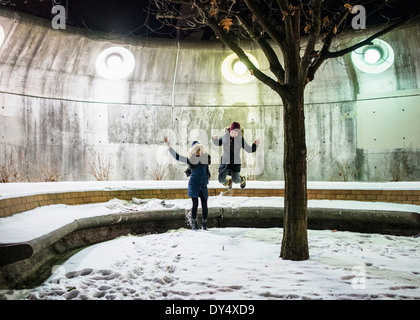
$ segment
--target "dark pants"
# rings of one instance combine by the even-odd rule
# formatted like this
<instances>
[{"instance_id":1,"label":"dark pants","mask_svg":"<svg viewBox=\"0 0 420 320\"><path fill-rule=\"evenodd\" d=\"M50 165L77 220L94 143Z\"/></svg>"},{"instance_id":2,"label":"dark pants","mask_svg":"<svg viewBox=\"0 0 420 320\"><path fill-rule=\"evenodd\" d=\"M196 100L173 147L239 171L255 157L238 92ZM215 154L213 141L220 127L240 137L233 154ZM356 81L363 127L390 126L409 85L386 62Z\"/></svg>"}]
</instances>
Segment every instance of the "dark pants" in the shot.
<instances>
[{"instance_id":1,"label":"dark pants","mask_svg":"<svg viewBox=\"0 0 420 320\"><path fill-rule=\"evenodd\" d=\"M219 183L223 184L227 182L227 178L226 180L227 175L231 175L233 183L240 183L241 179L240 176L240 172L235 172L230 169L226 168L226 169L219 173L218 177Z\"/></svg>"},{"instance_id":2,"label":"dark pants","mask_svg":"<svg viewBox=\"0 0 420 320\"><path fill-rule=\"evenodd\" d=\"M207 199L200 193L201 204L202 208L202 218L203 220L207 220L208 212ZM192 204L193 202L192 211L192 219L197 219L198 203L198 198L192 198Z\"/></svg>"}]
</instances>

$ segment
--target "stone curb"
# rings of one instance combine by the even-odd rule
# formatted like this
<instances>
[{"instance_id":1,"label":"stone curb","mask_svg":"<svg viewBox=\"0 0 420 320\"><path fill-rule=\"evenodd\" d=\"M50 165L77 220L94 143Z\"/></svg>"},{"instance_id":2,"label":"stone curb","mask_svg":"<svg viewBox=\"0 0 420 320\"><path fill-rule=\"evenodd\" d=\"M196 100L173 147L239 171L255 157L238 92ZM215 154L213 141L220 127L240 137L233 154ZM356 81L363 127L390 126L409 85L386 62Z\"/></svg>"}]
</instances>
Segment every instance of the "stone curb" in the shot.
<instances>
[{"instance_id":1,"label":"stone curb","mask_svg":"<svg viewBox=\"0 0 420 320\"><path fill-rule=\"evenodd\" d=\"M34 282L41 269L48 270L59 260L74 250L130 233L159 232L164 232L171 229L185 227L189 209L161 209L146 211L110 214L78 219L36 239L19 243L0 244L0 289L12 289L24 287ZM420 232L420 214L415 212L326 208L313 208L308 208L308 229L337 229L341 231L349 231L406 235L413 235ZM284 207L248 207L228 208L209 208L208 227L282 227Z\"/></svg>"}]
</instances>

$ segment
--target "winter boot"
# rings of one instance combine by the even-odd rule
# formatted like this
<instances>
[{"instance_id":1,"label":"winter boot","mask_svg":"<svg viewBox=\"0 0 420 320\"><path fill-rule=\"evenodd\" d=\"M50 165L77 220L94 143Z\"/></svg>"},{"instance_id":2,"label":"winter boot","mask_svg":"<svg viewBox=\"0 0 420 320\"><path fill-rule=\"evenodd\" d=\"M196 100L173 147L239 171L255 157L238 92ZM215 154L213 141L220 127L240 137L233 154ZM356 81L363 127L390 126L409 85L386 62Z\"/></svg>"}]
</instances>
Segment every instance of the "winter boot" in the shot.
<instances>
[{"instance_id":1,"label":"winter boot","mask_svg":"<svg viewBox=\"0 0 420 320\"><path fill-rule=\"evenodd\" d=\"M202 228L203 230L207 230L206 224L207 220L208 219L203 219L202 222Z\"/></svg>"},{"instance_id":2,"label":"winter boot","mask_svg":"<svg viewBox=\"0 0 420 320\"><path fill-rule=\"evenodd\" d=\"M198 230L198 228L197 219L192 219L191 222L192 230Z\"/></svg>"},{"instance_id":3,"label":"winter boot","mask_svg":"<svg viewBox=\"0 0 420 320\"><path fill-rule=\"evenodd\" d=\"M244 189L246 185L246 177L241 175L240 174L241 182L240 180L240 185L241 189Z\"/></svg>"},{"instance_id":4,"label":"winter boot","mask_svg":"<svg viewBox=\"0 0 420 320\"><path fill-rule=\"evenodd\" d=\"M226 188L227 187L228 190L232 189L232 184L233 182L231 178L229 178L227 182L223 184Z\"/></svg>"}]
</instances>

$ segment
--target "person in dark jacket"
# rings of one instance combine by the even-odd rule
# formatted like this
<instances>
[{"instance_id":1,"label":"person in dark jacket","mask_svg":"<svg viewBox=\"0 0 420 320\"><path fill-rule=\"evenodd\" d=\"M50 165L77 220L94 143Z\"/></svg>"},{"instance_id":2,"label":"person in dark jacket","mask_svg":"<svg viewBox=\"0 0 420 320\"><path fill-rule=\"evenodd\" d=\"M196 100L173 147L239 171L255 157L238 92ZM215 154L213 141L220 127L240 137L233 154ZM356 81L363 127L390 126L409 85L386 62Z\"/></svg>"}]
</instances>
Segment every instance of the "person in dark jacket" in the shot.
<instances>
[{"instance_id":1,"label":"person in dark jacket","mask_svg":"<svg viewBox=\"0 0 420 320\"><path fill-rule=\"evenodd\" d=\"M225 133L222 137L214 136L212 138L213 143L219 146L223 146L223 152L219 169L218 181L229 189L232 189L232 183L240 183L241 188L245 188L246 184L246 180L245 176L240 175L241 167L241 161L240 152L242 148L247 152L250 153L256 152L258 146L260 142L259 138L250 146L243 137L243 130L238 122L233 122L230 127L225 128ZM231 175L231 178L227 179L227 175Z\"/></svg>"},{"instance_id":2,"label":"person in dark jacket","mask_svg":"<svg viewBox=\"0 0 420 320\"><path fill-rule=\"evenodd\" d=\"M190 167L185 171L188 177L189 175L188 190L188 195L192 200L192 229L197 231L198 227L197 221L198 199L199 197L201 201L202 211L202 230L207 230L206 224L208 215L208 210L207 201L209 196L207 185L209 181L210 174L209 167L212 158L208 154L205 147L197 141L193 141L187 157L179 155L171 146L167 137L163 139L168 148L170 153L176 160L186 164Z\"/></svg>"}]
</instances>

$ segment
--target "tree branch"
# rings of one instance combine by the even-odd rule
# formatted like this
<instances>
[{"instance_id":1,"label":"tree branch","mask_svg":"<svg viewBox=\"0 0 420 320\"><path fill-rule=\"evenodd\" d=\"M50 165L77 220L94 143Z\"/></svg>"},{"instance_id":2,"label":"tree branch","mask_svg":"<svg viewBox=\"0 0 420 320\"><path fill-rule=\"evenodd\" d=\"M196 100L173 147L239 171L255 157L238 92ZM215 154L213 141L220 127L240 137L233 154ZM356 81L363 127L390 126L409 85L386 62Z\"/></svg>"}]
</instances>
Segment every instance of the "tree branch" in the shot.
<instances>
[{"instance_id":1,"label":"tree branch","mask_svg":"<svg viewBox=\"0 0 420 320\"><path fill-rule=\"evenodd\" d=\"M236 42L231 39L229 35L221 30L215 20L207 17L203 17L215 33L218 38L237 55L241 62L243 62L251 73L254 76L263 83L270 87L272 89L280 94L284 94L284 90L280 84L259 70L250 60L246 54L239 46Z\"/></svg>"},{"instance_id":2,"label":"tree branch","mask_svg":"<svg viewBox=\"0 0 420 320\"><path fill-rule=\"evenodd\" d=\"M168 19L185 20L190 18L194 18L198 16L196 15L198 14L194 13L183 15L177 15L173 13L167 14L169 13L164 13L166 14L157 14L154 16L158 19Z\"/></svg>"},{"instance_id":3,"label":"tree branch","mask_svg":"<svg viewBox=\"0 0 420 320\"><path fill-rule=\"evenodd\" d=\"M402 19L396 23L378 32L364 40L360 42L345 49L334 52L328 52L327 57L328 58L334 58L342 56L355 50L361 47L372 43L373 40L385 34L402 25L406 23L410 18L405 18L407 19Z\"/></svg>"},{"instance_id":4,"label":"tree branch","mask_svg":"<svg viewBox=\"0 0 420 320\"><path fill-rule=\"evenodd\" d=\"M280 84L284 83L285 72L279 60L277 55L270 44L264 38L259 36L253 31L251 27L245 19L239 14L235 14L235 16L254 42L257 43L264 53L270 65L270 69L277 79Z\"/></svg>"},{"instance_id":5,"label":"tree branch","mask_svg":"<svg viewBox=\"0 0 420 320\"><path fill-rule=\"evenodd\" d=\"M286 49L286 45L283 37L275 28L267 18L266 20L266 16L255 2L254 0L244 0L248 8L251 12L256 18L256 19L274 42L279 46L283 53L284 53Z\"/></svg>"},{"instance_id":6,"label":"tree branch","mask_svg":"<svg viewBox=\"0 0 420 320\"><path fill-rule=\"evenodd\" d=\"M311 63L314 56L315 50L315 46L318 40L320 34L321 28L321 0L314 0L313 2L312 9L313 13L312 14L311 29L310 27L311 32L308 39L304 55L302 59L301 68L306 74L307 69Z\"/></svg>"},{"instance_id":7,"label":"tree branch","mask_svg":"<svg viewBox=\"0 0 420 320\"><path fill-rule=\"evenodd\" d=\"M284 17L286 33L286 41L289 47L291 44L291 40L294 39L293 24L289 14L289 2L286 0L277 0L278 5L282 12Z\"/></svg>"},{"instance_id":8,"label":"tree branch","mask_svg":"<svg viewBox=\"0 0 420 320\"><path fill-rule=\"evenodd\" d=\"M402 19L390 26L376 33L362 41L356 44L344 49L334 52L330 52L329 49L331 45L334 34L330 35L332 36L327 35L326 40L320 54L320 58L311 65L308 71L308 75L309 81L312 81L316 72L322 64L326 59L335 58L342 56L366 45L372 44L372 41L377 38L393 30L409 21L412 17L408 17Z\"/></svg>"},{"instance_id":9,"label":"tree branch","mask_svg":"<svg viewBox=\"0 0 420 320\"><path fill-rule=\"evenodd\" d=\"M322 64L329 56L329 50L331 46L332 41L336 34L338 29L345 20L350 11L346 10L342 13L341 13L333 24L335 28L331 28L329 32L325 36L323 43L323 46L321 50L318 54L318 58L312 61L312 62L308 69L307 76L308 81L306 82L312 81L316 72Z\"/></svg>"}]
</instances>

